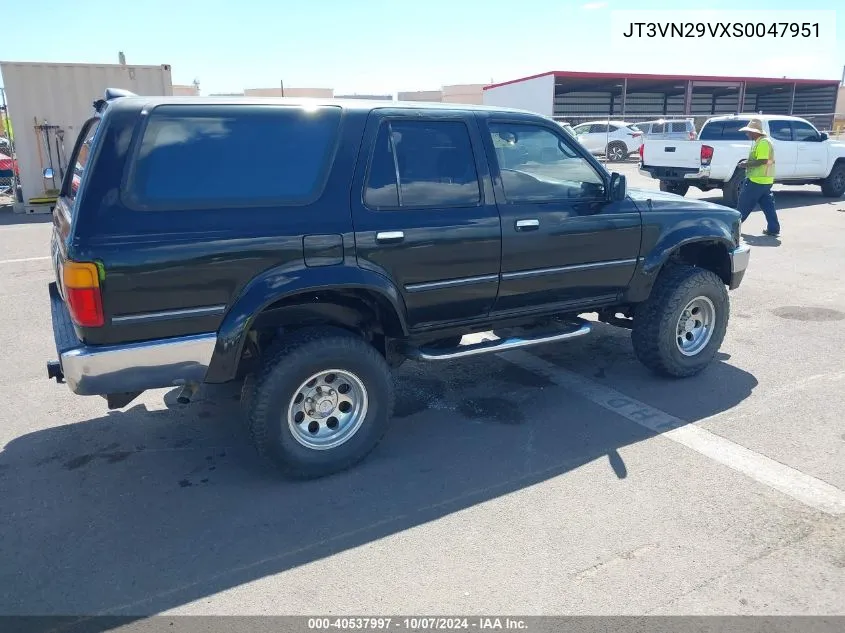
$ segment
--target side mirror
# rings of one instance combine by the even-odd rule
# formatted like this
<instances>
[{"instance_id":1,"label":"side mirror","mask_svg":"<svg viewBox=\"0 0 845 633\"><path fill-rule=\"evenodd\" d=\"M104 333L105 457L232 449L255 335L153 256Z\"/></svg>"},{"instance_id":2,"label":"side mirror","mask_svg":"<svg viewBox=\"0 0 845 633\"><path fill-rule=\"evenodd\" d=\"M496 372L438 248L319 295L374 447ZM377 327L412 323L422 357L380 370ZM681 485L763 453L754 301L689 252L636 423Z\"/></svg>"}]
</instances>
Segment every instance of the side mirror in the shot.
<instances>
[{"instance_id":1,"label":"side mirror","mask_svg":"<svg viewBox=\"0 0 845 633\"><path fill-rule=\"evenodd\" d=\"M46 179L53 179L54 175L54 170L51 168L47 168L43 170L43 178Z\"/></svg>"},{"instance_id":2,"label":"side mirror","mask_svg":"<svg viewBox=\"0 0 845 633\"><path fill-rule=\"evenodd\" d=\"M612 202L620 201L625 199L627 195L627 185L626 176L617 172L613 172L611 175L609 187L609 200Z\"/></svg>"},{"instance_id":3,"label":"side mirror","mask_svg":"<svg viewBox=\"0 0 845 633\"><path fill-rule=\"evenodd\" d=\"M828 134L824 132L821 132L820 135L819 140L822 142L827 141L829 138Z\"/></svg>"}]
</instances>

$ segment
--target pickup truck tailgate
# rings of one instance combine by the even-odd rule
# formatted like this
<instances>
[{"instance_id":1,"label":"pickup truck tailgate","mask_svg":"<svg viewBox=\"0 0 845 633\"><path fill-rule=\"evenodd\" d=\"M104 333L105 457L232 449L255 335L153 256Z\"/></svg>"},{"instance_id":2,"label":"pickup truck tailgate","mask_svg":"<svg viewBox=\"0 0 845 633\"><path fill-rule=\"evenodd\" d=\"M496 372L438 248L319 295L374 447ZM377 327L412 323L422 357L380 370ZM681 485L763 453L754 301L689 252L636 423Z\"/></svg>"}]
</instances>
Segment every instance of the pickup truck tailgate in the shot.
<instances>
[{"instance_id":1,"label":"pickup truck tailgate","mask_svg":"<svg viewBox=\"0 0 845 633\"><path fill-rule=\"evenodd\" d=\"M700 167L701 142L692 141L652 141L646 140L643 149L643 165L665 167L672 167L696 169Z\"/></svg>"}]
</instances>

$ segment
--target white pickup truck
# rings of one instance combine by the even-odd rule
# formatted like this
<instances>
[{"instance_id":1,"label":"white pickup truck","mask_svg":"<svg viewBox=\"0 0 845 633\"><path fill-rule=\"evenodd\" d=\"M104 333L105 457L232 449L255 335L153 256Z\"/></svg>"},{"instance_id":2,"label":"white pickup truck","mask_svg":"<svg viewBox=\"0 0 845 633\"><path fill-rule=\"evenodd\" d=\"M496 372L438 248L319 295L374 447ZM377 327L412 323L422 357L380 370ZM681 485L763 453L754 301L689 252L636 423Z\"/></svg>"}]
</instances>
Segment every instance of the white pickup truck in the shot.
<instances>
[{"instance_id":1,"label":"white pickup truck","mask_svg":"<svg viewBox=\"0 0 845 633\"><path fill-rule=\"evenodd\" d=\"M726 205L736 206L740 184L744 177L744 170L739 164L748 157L751 141L739 129L745 126L751 118L760 118L775 147L775 182L788 185L820 184L823 195L830 197L841 197L845 192L845 143L830 139L804 119L792 116L747 114L712 117L706 121L696 141L663 141L646 139L640 151L639 173L659 180L661 190L684 196L691 185L705 191L721 188Z\"/></svg>"}]
</instances>

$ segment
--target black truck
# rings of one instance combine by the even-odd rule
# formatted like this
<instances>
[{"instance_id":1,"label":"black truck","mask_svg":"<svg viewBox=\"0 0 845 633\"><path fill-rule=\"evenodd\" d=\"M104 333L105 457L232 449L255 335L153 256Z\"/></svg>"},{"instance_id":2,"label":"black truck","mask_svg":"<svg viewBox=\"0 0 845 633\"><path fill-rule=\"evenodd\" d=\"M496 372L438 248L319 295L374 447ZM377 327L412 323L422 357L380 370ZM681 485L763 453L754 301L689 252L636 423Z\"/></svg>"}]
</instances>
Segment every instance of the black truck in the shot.
<instances>
[{"instance_id":1,"label":"black truck","mask_svg":"<svg viewBox=\"0 0 845 633\"><path fill-rule=\"evenodd\" d=\"M376 446L388 427L394 399L391 369L407 359L438 362L580 337L591 332L586 316L631 330L633 350L646 367L669 378L693 377L710 363L722 343L729 318L728 290L740 286L751 253L740 237L740 217L736 210L657 191L629 191L624 175L609 172L551 119L527 112L492 107L388 102L145 97L108 89L79 134L53 215L52 253L56 280L48 285L58 359L47 362L47 374L80 395L103 395L110 409L126 406L144 390L179 386L186 402L200 385L241 381L249 432L257 450L289 477L313 479L356 465ZM466 342L467 335L493 331L480 342Z\"/></svg>"}]
</instances>

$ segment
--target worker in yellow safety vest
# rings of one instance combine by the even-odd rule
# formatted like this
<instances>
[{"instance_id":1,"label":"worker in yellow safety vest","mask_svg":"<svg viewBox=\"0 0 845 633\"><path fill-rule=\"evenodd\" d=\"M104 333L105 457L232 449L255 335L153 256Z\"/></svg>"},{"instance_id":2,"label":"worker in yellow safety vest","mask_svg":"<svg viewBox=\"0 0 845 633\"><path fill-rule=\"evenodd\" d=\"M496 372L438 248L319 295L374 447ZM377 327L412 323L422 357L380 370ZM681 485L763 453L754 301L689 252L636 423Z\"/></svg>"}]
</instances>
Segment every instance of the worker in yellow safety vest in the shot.
<instances>
[{"instance_id":1,"label":"worker in yellow safety vest","mask_svg":"<svg viewBox=\"0 0 845 633\"><path fill-rule=\"evenodd\" d=\"M777 237L780 232L780 226L776 210L774 197L772 190L775 172L775 151L773 143L766 133L761 120L756 118L750 120L747 125L738 131L746 133L752 143L748 158L745 162L746 174L738 199L737 210L741 213L743 223L758 204L764 213L767 223L767 228L762 232L766 235Z\"/></svg>"}]
</instances>

